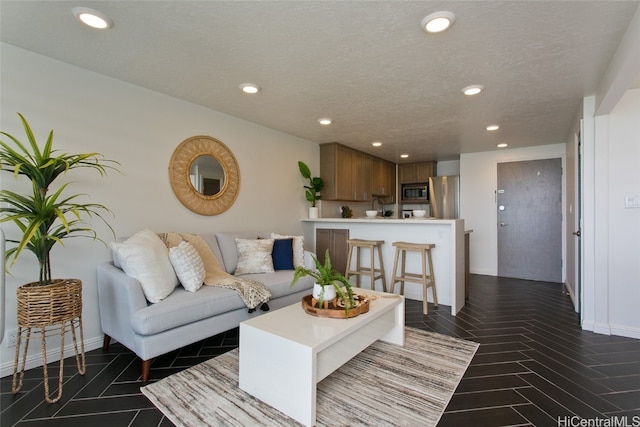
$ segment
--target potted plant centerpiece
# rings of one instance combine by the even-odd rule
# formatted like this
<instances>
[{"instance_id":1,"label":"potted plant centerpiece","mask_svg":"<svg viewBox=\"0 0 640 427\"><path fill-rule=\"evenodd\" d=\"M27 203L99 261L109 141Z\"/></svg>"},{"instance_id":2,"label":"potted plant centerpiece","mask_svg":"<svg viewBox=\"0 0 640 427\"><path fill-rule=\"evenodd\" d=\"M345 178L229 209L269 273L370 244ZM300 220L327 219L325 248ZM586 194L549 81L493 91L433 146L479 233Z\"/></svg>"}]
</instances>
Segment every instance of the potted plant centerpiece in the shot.
<instances>
[{"instance_id":1,"label":"potted plant centerpiece","mask_svg":"<svg viewBox=\"0 0 640 427\"><path fill-rule=\"evenodd\" d=\"M354 296L351 284L345 276L333 269L328 249L325 254L325 262L323 265L314 254L312 256L316 269L308 269L303 266L299 266L295 269L293 279L291 285L292 287L302 277L309 276L314 278L315 282L312 295L314 300L317 301L316 306L320 308L324 307L326 302L336 299L336 305L344 308L347 318L350 309L356 306L356 297Z\"/></svg>"},{"instance_id":2,"label":"potted plant centerpiece","mask_svg":"<svg viewBox=\"0 0 640 427\"><path fill-rule=\"evenodd\" d=\"M20 240L6 238L7 243L16 245L6 250L6 262L9 267L13 266L25 249L36 256L39 266L39 277L37 281L20 286L17 291L18 335L12 392L16 393L21 388L28 341L32 329L42 335L45 399L52 404L60 399L62 391L62 357L60 361L58 397L51 399L48 392L45 334L52 327L60 326L61 348L64 348L64 337L68 321L74 342L79 373L84 374L84 349L82 331L82 281L75 279L52 279L50 252L56 243L62 244L63 239L73 237L89 237L99 241L97 234L83 218L88 217L98 218L107 225L114 235L113 230L101 214L109 211L104 205L93 203L83 203L79 200L84 194L62 195L70 183L64 183L57 188L53 187L54 180L73 169L84 168L95 169L103 176L118 163L111 160L105 160L100 153L68 154L53 150L53 130L49 133L48 138L42 147L37 142L30 126L22 115L18 114L25 132L27 143L8 133L0 131L0 135L8 140L0 140L0 170L13 174L14 178L24 177L31 182L31 191L23 195L6 189L0 190L0 223L13 223L22 234ZM21 340L24 336L26 341L19 382L16 386L16 377ZM76 342L76 327L80 331L81 363Z\"/></svg>"},{"instance_id":3,"label":"potted plant centerpiece","mask_svg":"<svg viewBox=\"0 0 640 427\"><path fill-rule=\"evenodd\" d=\"M320 191L323 189L324 184L322 178L318 177L312 177L309 167L303 162L299 160L298 164L300 173L301 173L302 177L309 180L309 184L304 186L305 190L305 194L306 200L311 203L309 210L309 218L318 218L318 208L316 205L316 201L321 199Z\"/></svg>"}]
</instances>

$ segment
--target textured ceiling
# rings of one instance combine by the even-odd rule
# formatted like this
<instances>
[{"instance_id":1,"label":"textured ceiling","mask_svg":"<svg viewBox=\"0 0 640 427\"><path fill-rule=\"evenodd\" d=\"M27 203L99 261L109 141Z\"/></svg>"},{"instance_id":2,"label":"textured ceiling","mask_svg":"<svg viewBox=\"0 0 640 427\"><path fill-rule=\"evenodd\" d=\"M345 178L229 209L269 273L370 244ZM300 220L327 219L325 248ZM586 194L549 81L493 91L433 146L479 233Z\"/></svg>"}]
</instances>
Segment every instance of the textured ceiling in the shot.
<instances>
[{"instance_id":1,"label":"textured ceiling","mask_svg":"<svg viewBox=\"0 0 640 427\"><path fill-rule=\"evenodd\" d=\"M1 41L319 143L337 141L397 162L401 153L409 153L411 161L457 159L460 153L493 150L500 141L519 147L565 142L585 95L593 95L638 5L639 1L170 1L0 1ZM109 15L116 23L110 31L96 31L81 26L70 13L74 6L89 6ZM418 25L423 16L438 10L452 10L457 18L453 28L441 34L427 36ZM253 81L264 89L254 97L240 93L239 84ZM486 90L476 97L465 97L459 90L471 84L483 84ZM332 117L335 123L325 128L316 122L319 117ZM497 132L487 132L484 126L497 122L501 127ZM373 141L384 142L381 148L370 147Z\"/></svg>"}]
</instances>

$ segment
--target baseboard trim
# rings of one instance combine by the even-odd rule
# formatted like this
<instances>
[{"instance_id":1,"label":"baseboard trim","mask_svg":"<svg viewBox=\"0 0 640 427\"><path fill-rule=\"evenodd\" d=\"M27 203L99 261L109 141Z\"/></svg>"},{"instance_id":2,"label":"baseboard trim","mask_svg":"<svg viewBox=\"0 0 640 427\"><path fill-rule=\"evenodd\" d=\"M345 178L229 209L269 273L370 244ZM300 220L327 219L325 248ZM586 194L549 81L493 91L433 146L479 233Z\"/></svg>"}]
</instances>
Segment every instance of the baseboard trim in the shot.
<instances>
[{"instance_id":1,"label":"baseboard trim","mask_svg":"<svg viewBox=\"0 0 640 427\"><path fill-rule=\"evenodd\" d=\"M611 328L609 324L605 323L594 323L593 332L595 333L607 335L611 335Z\"/></svg>"},{"instance_id":2,"label":"baseboard trim","mask_svg":"<svg viewBox=\"0 0 640 427\"><path fill-rule=\"evenodd\" d=\"M25 371L26 370L42 366L42 354L39 352L35 352L27 355ZM102 347L103 343L103 338L99 337L84 340L85 353ZM47 353L47 362L50 363L59 361L60 357L60 347L49 347ZM10 361L0 365L0 377L4 377L13 375L14 366L14 362ZM74 354L74 349L73 342L65 337L65 341L71 341L69 344L65 345L63 357L68 357ZM3 348L3 351L10 351L15 355L15 347L10 348ZM35 346L30 345L30 349Z\"/></svg>"},{"instance_id":3,"label":"baseboard trim","mask_svg":"<svg viewBox=\"0 0 640 427\"><path fill-rule=\"evenodd\" d=\"M566 290L569 295L571 300L574 307L574 311L577 312L579 311L578 306L576 302L575 295L570 283L565 281L564 285Z\"/></svg>"},{"instance_id":4,"label":"baseboard trim","mask_svg":"<svg viewBox=\"0 0 640 427\"><path fill-rule=\"evenodd\" d=\"M615 325L610 325L611 334L613 335L627 337L636 339L640 339L640 328L631 327L623 325Z\"/></svg>"}]
</instances>

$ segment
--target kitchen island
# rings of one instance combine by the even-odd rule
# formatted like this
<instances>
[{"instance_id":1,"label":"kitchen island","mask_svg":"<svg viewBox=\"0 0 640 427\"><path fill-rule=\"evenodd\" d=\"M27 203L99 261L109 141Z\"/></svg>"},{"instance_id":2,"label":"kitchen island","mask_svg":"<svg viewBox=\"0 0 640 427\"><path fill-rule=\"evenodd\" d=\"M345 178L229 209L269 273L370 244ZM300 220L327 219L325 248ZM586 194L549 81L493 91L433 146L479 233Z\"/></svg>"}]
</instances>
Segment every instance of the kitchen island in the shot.
<instances>
[{"instance_id":1,"label":"kitchen island","mask_svg":"<svg viewBox=\"0 0 640 427\"><path fill-rule=\"evenodd\" d=\"M433 243L437 246L432 251L438 300L440 304L450 306L452 315L456 314L465 304L465 239L464 220L421 219L417 218L405 219L389 219L377 217L375 218L327 218L303 219L303 232L307 248L316 252L316 232L323 229L348 230L350 239L384 240L382 251L387 287L390 288L395 254L395 249L391 244L396 241L402 241L420 243ZM405 283L405 298L422 301L423 297L422 286L417 283ZM409 252L407 256L407 272L421 272L420 254ZM370 283L366 277L362 277L361 288L370 289ZM362 265L369 265L369 255L365 252L362 256ZM382 291L381 281L377 280L375 290ZM432 293L428 291L429 301L432 302ZM399 292L399 283L395 287L395 293Z\"/></svg>"}]
</instances>

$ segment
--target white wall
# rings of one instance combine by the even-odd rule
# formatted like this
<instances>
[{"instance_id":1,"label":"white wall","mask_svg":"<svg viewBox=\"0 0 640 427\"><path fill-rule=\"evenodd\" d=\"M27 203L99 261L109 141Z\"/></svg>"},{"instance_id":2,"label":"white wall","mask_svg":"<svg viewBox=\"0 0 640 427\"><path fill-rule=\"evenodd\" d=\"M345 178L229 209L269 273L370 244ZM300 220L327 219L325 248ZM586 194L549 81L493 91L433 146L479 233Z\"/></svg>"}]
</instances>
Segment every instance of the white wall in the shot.
<instances>
[{"instance_id":1,"label":"white wall","mask_svg":"<svg viewBox=\"0 0 640 427\"><path fill-rule=\"evenodd\" d=\"M462 154L460 160L460 198L461 202L460 215L465 221L465 229L473 229L470 238L470 272L476 274L497 276L497 215L495 199L495 194L497 182L497 164L503 162L521 161L551 158L561 158L564 169L565 144L553 144L527 148L499 150L495 151ZM563 207L565 192L563 187Z\"/></svg>"},{"instance_id":2,"label":"white wall","mask_svg":"<svg viewBox=\"0 0 640 427\"><path fill-rule=\"evenodd\" d=\"M119 236L130 235L146 227L158 231L204 232L240 230L271 230L287 233L302 233L299 219L308 215L297 164L298 159L304 161L314 170L319 170L319 149L317 144L192 104L113 79L1 43L1 130L22 138L23 132L16 113L23 113L32 126L37 139L43 139L54 128L54 147L73 153L97 151L121 163L121 174L113 173L102 179L94 172L82 171L67 178L75 183L68 189L73 193L88 193L92 202L104 204L116 215L110 222ZM168 176L168 164L173 151L182 140L195 135L210 135L224 142L233 152L239 164L241 179L240 193L234 205L220 216L206 217L192 213L182 206L172 192ZM83 280L83 321L87 350L99 347L102 341L98 312L95 270L97 263L110 259L110 252L103 244L87 239L70 239L51 253L54 277L74 277ZM15 291L19 285L38 279L36 258L25 252L7 278L7 298L4 308L7 330L16 329ZM6 340L0 347L0 367L2 376L9 374L13 366L14 350L6 348ZM18 191L29 187L15 183L11 175L2 172L0 186ZM49 360L56 360L59 352L58 339L51 339ZM32 345L29 367L40 360L39 345ZM1 224L8 238L19 236L11 224ZM98 224L99 236L107 241L113 239L107 228Z\"/></svg>"},{"instance_id":3,"label":"white wall","mask_svg":"<svg viewBox=\"0 0 640 427\"><path fill-rule=\"evenodd\" d=\"M585 250L594 264L585 266L583 327L596 332L640 338L640 317L637 312L640 299L640 208L625 208L625 196L640 197L640 171L637 166L640 160L640 89L633 89L626 92L608 115L596 116L593 124L595 137L592 150L594 166L593 209L594 238L588 240Z\"/></svg>"},{"instance_id":4,"label":"white wall","mask_svg":"<svg viewBox=\"0 0 640 427\"><path fill-rule=\"evenodd\" d=\"M460 174L460 160L454 160L452 161L441 161L437 162L437 176L441 176L458 175Z\"/></svg>"},{"instance_id":5,"label":"white wall","mask_svg":"<svg viewBox=\"0 0 640 427\"><path fill-rule=\"evenodd\" d=\"M625 208L625 196L640 197L640 88L627 92L609 116L609 194L607 206L609 207L609 273L610 295L609 300L611 308L609 317L613 335L631 335L640 338L640 317L638 313L638 304L640 300L640 208Z\"/></svg>"}]
</instances>

